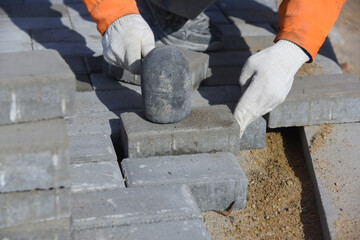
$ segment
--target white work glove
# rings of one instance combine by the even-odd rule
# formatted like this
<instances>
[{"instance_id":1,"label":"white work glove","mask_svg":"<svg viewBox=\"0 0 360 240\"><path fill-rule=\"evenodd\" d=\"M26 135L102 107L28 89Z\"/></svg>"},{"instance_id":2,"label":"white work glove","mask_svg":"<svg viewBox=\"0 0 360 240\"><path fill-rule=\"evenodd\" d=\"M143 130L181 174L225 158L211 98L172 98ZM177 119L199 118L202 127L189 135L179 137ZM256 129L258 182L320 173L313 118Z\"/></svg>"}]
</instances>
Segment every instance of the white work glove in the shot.
<instances>
[{"instance_id":1,"label":"white work glove","mask_svg":"<svg viewBox=\"0 0 360 240\"><path fill-rule=\"evenodd\" d=\"M248 59L243 68L240 77L240 85L242 89L242 96L239 101L235 110L234 115L240 126L240 137L248 125L258 118L274 109L275 107L284 102L293 84L294 76L298 70L305 62L309 60L309 56L297 45L289 41L283 40L279 40L276 44L253 55Z\"/></svg>"},{"instance_id":2,"label":"white work glove","mask_svg":"<svg viewBox=\"0 0 360 240\"><path fill-rule=\"evenodd\" d=\"M153 32L143 18L138 14L130 14L117 19L109 26L102 38L103 54L104 59L109 63L116 66L124 68L134 74L140 74L141 68L141 58L146 56L155 46Z\"/></svg>"}]
</instances>

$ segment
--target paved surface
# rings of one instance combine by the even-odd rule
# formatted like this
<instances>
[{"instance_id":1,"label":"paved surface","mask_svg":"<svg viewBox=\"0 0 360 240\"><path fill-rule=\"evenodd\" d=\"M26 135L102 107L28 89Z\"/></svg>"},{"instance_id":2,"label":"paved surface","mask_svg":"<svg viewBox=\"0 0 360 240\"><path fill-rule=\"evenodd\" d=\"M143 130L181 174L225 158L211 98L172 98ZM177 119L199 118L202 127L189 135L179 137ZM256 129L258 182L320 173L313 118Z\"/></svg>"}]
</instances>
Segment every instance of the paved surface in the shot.
<instances>
[{"instance_id":1,"label":"paved surface","mask_svg":"<svg viewBox=\"0 0 360 240\"><path fill-rule=\"evenodd\" d=\"M0 87L1 102L0 124L18 123L43 119L65 117L69 140L69 159L64 158L58 166L56 159L43 156L53 164L43 177L49 176L40 187L44 188L54 184L65 160L70 162L70 179L72 187L50 189L12 192L33 188L31 176L22 175L21 182L26 181L27 185L6 181L16 175L2 175L6 168L0 166L0 184L9 191L1 189L0 202L0 221L0 237L15 238L53 236L58 239L69 239L70 224L69 219L71 212L73 219L72 231L75 239L116 239L120 234L131 239L146 239L149 233L156 239L168 239L169 234L175 239L210 239L200 216L200 209L210 209L223 210L228 201L222 201L219 193L207 201L219 203L208 207L195 203L196 195L177 179L174 185L130 189L125 187L125 181L119 163L124 156L121 140L121 113L142 111L141 87L124 82L139 84L140 78L125 71L104 65L102 55L101 37L80 0L0 0L0 56L1 72L17 66L17 74L24 75L19 82L9 81L12 77L4 74L0 77L0 86L21 86L15 96L29 96L24 102L33 104L35 113L25 112L17 106L13 109L14 98L5 87ZM271 0L242 1L230 0L220 0L204 12L221 28L226 44L225 51L204 54L184 51L190 63L194 91L192 95L192 106L206 111L215 105L226 104L232 111L241 94L238 81L242 65L251 54L271 45L277 30L276 2ZM350 155L350 165L359 159L351 156L358 153L358 149L345 145L345 138L354 143L359 143L354 125L337 125L323 152L332 153L327 149L337 149L333 142L340 143L341 157ZM340 74L341 71L326 43L312 64L302 68L298 73L298 77L307 75ZM247 129L242 140L235 150L261 148L265 146L266 121L261 117ZM234 192L236 180L242 179L241 194L228 198L241 199L237 206L245 206L246 185L240 166L228 171L220 168L210 168L222 172L224 176L232 173L232 179L221 180L212 177L212 186L225 186L225 192ZM351 103L348 92L344 91L345 100L341 102L343 109L343 121L358 114L358 97L356 93ZM339 216L339 211L348 212L353 203L349 201L335 202L344 205L323 218L324 230L328 229L329 235L333 237L334 215ZM197 173L207 172L206 163L200 164L189 163L186 167ZM25 86L35 78L42 81L43 92L38 88L31 90ZM52 99L56 103L42 115L40 106ZM62 56L55 61L49 61L49 56L54 54L43 49L54 49ZM74 80L78 91L75 104L73 96L65 97L67 91L74 90ZM52 146L59 145L55 140L51 142L39 137L33 144L43 141ZM309 140L313 127L305 127L304 139ZM317 185L319 189L319 204L324 198L322 185ZM34 65L30 68L23 68L21 64L26 60ZM314 153L308 158L310 169L314 164ZM17 65L6 61L10 56L19 61ZM36 99L39 92L48 93L44 99ZM227 158L220 157L218 162L212 158L215 167ZM209 118L208 123L217 129L218 123ZM314 179L323 185L328 184L317 180L320 174L314 171ZM172 162L173 157L163 155L162 160ZM348 84L337 84L339 88L350 88ZM189 181L195 182L200 176L195 174ZM225 151L229 151L229 146L222 142ZM190 137L196 131L187 129ZM305 151L308 151L309 142L305 142ZM128 159L123 163L137 164ZM70 195L72 200L72 211L69 205ZM355 174L356 166L348 173ZM202 134L204 129L200 128L195 130ZM229 122L234 122L229 111ZM48 130L49 134L63 135ZM123 81L108 77L106 73ZM299 125L310 124L303 120ZM153 176L161 179L161 173ZM326 212L332 203L326 204ZM345 79L359 80L349 76ZM208 152L220 150L215 147ZM37 223L50 218L54 220ZM57 103L58 97L65 99ZM319 110L322 115L326 107ZM238 134L234 127L233 136ZM143 159L131 159L138 161L147 161ZM345 186L341 191L349 191ZM353 183L347 178L346 183ZM49 116L48 112L57 114ZM18 215L20 209L24 214ZM176 167L174 171L183 169ZM1 85L6 81L11 83ZM25 127L31 124L23 123ZM64 65L63 60L70 66Z\"/></svg>"}]
</instances>

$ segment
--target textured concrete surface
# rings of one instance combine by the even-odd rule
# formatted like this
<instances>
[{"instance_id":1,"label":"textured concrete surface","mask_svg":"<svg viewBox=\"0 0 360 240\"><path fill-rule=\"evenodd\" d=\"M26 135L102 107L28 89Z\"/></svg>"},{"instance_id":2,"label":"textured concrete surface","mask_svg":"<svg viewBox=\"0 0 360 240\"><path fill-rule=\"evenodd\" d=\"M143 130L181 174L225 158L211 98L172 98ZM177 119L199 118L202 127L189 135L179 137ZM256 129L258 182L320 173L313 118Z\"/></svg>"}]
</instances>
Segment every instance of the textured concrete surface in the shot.
<instances>
[{"instance_id":1,"label":"textured concrete surface","mask_svg":"<svg viewBox=\"0 0 360 240\"><path fill-rule=\"evenodd\" d=\"M109 135L99 134L94 135L73 135L69 137L70 163L74 164L95 162L104 161L109 161L116 160L116 156L112 141Z\"/></svg>"},{"instance_id":2,"label":"textured concrete surface","mask_svg":"<svg viewBox=\"0 0 360 240\"><path fill-rule=\"evenodd\" d=\"M0 238L3 239L50 239L67 240L71 239L70 217L62 218L63 219L44 221L45 222L28 223L21 225L10 227L1 228L0 234Z\"/></svg>"},{"instance_id":3,"label":"textured concrete surface","mask_svg":"<svg viewBox=\"0 0 360 240\"><path fill-rule=\"evenodd\" d=\"M8 19L10 18L0 18L0 26L2 31L10 31L17 30L22 29L20 30L42 29L55 29L68 28L72 28L70 20L68 17L19 17Z\"/></svg>"},{"instance_id":4,"label":"textured concrete surface","mask_svg":"<svg viewBox=\"0 0 360 240\"><path fill-rule=\"evenodd\" d=\"M73 230L78 231L82 230L121 226L133 224L146 224L162 222L196 219L201 219L200 212L187 186L184 185L180 186L165 186L149 188L135 189L129 189L129 188L111 191L99 192L80 193L72 194L72 206Z\"/></svg>"},{"instance_id":5,"label":"textured concrete surface","mask_svg":"<svg viewBox=\"0 0 360 240\"><path fill-rule=\"evenodd\" d=\"M235 200L235 209L244 208L246 204L247 183L247 179L238 162L234 155L230 153L216 153L214 154L198 154L192 155L170 156L142 158L136 159L124 159L121 164L128 187L144 187L160 185L186 184L192 193L201 211L214 210L224 210Z\"/></svg>"},{"instance_id":6,"label":"textured concrete surface","mask_svg":"<svg viewBox=\"0 0 360 240\"><path fill-rule=\"evenodd\" d=\"M164 125L152 123L146 120L141 112L131 113L124 113L120 115L122 122L122 143L125 156L131 158L140 158L153 156L176 155L199 153L221 152L221 151L237 153L239 150L239 126L228 108L222 105L216 106L193 108L188 118L178 123Z\"/></svg>"},{"instance_id":7,"label":"textured concrete surface","mask_svg":"<svg viewBox=\"0 0 360 240\"><path fill-rule=\"evenodd\" d=\"M80 42L52 42L40 43L34 42L33 45L33 49L36 50L53 49L59 52L61 56L65 57L82 56L97 56L102 54L103 50L101 42L97 41L91 41L86 43Z\"/></svg>"},{"instance_id":8,"label":"textured concrete surface","mask_svg":"<svg viewBox=\"0 0 360 240\"><path fill-rule=\"evenodd\" d=\"M318 208L324 234L326 239L358 239L360 236L360 201L359 203L360 189L359 185L360 177L360 123L341 124L312 126L301 128L302 143L308 168L315 187Z\"/></svg>"},{"instance_id":9,"label":"textured concrete surface","mask_svg":"<svg viewBox=\"0 0 360 240\"><path fill-rule=\"evenodd\" d=\"M94 239L118 239L120 235L123 239L132 240L147 240L150 238L153 240L167 240L171 236L171 240L209 240L211 239L206 228L206 227L202 221L197 219L186 220L167 222L163 223L139 224L134 224L127 226L113 227L76 231L73 232L74 238L76 240L86 239L90 240Z\"/></svg>"},{"instance_id":10,"label":"textured concrete surface","mask_svg":"<svg viewBox=\"0 0 360 240\"><path fill-rule=\"evenodd\" d=\"M268 114L268 127L273 128L295 126L299 126L312 125L326 123L339 123L360 121L360 80L352 74L338 74L336 75L326 75L302 77L295 79L294 83L291 90L284 103L280 105Z\"/></svg>"},{"instance_id":11,"label":"textured concrete surface","mask_svg":"<svg viewBox=\"0 0 360 240\"><path fill-rule=\"evenodd\" d=\"M69 173L68 166L69 162L68 149L68 139L63 118L55 120L43 121L28 123L14 125L0 126L0 187L0 192L22 191L36 189L45 189L69 185Z\"/></svg>"},{"instance_id":12,"label":"textured concrete surface","mask_svg":"<svg viewBox=\"0 0 360 240\"><path fill-rule=\"evenodd\" d=\"M59 54L54 51L45 51L13 53L0 54L0 67L2 71L0 78L0 125L60 117L68 116L74 114L75 92L75 76Z\"/></svg>"},{"instance_id":13,"label":"textured concrete surface","mask_svg":"<svg viewBox=\"0 0 360 240\"><path fill-rule=\"evenodd\" d=\"M18 192L2 193L0 199L0 228L8 227L31 223L40 222L47 220L55 220L70 217L70 190L66 188L47 190L38 190Z\"/></svg>"},{"instance_id":14,"label":"textured concrete surface","mask_svg":"<svg viewBox=\"0 0 360 240\"><path fill-rule=\"evenodd\" d=\"M103 191L117 189L122 188L126 188L116 158L112 161L98 162L88 163L74 164L70 165L71 187L71 192L80 192Z\"/></svg>"}]
</instances>

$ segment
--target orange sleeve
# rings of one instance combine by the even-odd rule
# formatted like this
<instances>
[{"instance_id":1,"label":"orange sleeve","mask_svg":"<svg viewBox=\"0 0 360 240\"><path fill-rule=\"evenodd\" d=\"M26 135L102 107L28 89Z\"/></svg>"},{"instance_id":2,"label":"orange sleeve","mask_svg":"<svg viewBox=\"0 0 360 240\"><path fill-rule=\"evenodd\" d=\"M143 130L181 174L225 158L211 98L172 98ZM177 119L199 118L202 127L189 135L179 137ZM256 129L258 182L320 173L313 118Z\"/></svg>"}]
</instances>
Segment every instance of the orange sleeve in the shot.
<instances>
[{"instance_id":1,"label":"orange sleeve","mask_svg":"<svg viewBox=\"0 0 360 240\"><path fill-rule=\"evenodd\" d=\"M346 0L283 0L279 9L279 32L274 40L275 42L281 39L290 41L305 49L311 56L311 62L319 50L325 39L335 22L340 12L342 6Z\"/></svg>"},{"instance_id":2,"label":"orange sleeve","mask_svg":"<svg viewBox=\"0 0 360 240\"><path fill-rule=\"evenodd\" d=\"M82 0L86 6L88 11L90 15L97 25L98 31L102 34L104 34L109 25L117 19L123 16L131 14L139 14L139 12L135 0Z\"/></svg>"}]
</instances>

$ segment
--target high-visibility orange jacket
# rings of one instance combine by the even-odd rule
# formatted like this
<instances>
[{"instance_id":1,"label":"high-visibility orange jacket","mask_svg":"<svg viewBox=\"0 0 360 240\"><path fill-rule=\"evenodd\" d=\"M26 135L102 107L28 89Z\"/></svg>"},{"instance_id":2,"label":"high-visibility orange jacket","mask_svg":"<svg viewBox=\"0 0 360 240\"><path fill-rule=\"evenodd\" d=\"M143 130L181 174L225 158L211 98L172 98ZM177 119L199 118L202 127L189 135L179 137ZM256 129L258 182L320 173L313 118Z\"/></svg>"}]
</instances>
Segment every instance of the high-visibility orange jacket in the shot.
<instances>
[{"instance_id":1,"label":"high-visibility orange jacket","mask_svg":"<svg viewBox=\"0 0 360 240\"><path fill-rule=\"evenodd\" d=\"M274 40L275 42L281 39L291 41L304 49L310 54L313 59L323 43L331 28L335 22L340 12L342 6L346 0L283 0L279 9L279 32ZM118 18L126 15L139 13L136 4L135 0L83 0L92 18L97 24L97 28L102 35L104 33L109 25Z\"/></svg>"}]
</instances>

